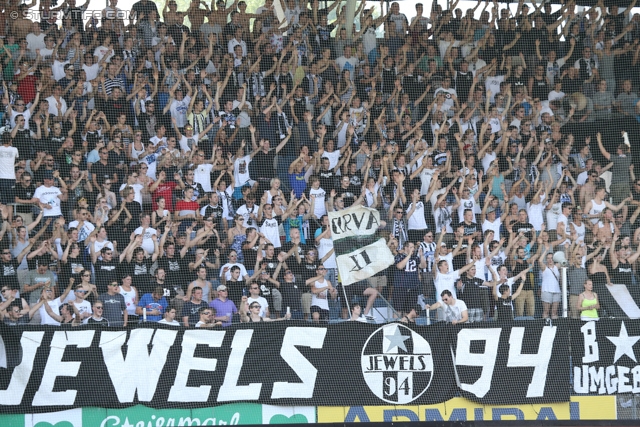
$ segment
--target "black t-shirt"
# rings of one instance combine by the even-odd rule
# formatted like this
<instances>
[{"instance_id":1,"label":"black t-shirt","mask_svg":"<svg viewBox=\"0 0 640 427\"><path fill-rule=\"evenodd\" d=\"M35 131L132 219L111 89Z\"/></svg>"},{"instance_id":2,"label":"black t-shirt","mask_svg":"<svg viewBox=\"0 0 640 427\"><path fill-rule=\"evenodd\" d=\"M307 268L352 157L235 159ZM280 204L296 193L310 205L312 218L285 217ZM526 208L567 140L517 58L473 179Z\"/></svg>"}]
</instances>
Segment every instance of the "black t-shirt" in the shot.
<instances>
[{"instance_id":1,"label":"black t-shirt","mask_svg":"<svg viewBox=\"0 0 640 427\"><path fill-rule=\"evenodd\" d=\"M30 130L25 129L23 130L18 130L15 137L12 140L12 145L18 149L20 159L28 159L32 158L32 150L34 146L33 140L30 135Z\"/></svg>"},{"instance_id":2,"label":"black t-shirt","mask_svg":"<svg viewBox=\"0 0 640 427\"><path fill-rule=\"evenodd\" d=\"M98 259L94 265L95 276L96 286L98 290L98 294L102 294L107 292L107 288L109 283L115 281L119 281L118 274L119 263L117 261L113 260L109 262L102 260ZM137 283L134 283L134 286L138 289Z\"/></svg>"},{"instance_id":3,"label":"black t-shirt","mask_svg":"<svg viewBox=\"0 0 640 427\"><path fill-rule=\"evenodd\" d=\"M292 311L301 311L301 296L305 289L305 284L299 282L291 283L281 282L279 290L282 296L282 306L285 310L287 306Z\"/></svg>"},{"instance_id":4,"label":"black t-shirt","mask_svg":"<svg viewBox=\"0 0 640 427\"><path fill-rule=\"evenodd\" d=\"M20 289L17 277L17 269L20 264L16 259L12 259L8 262L0 261L1 274L3 286L9 286L13 290L18 290Z\"/></svg>"},{"instance_id":5,"label":"black t-shirt","mask_svg":"<svg viewBox=\"0 0 640 427\"><path fill-rule=\"evenodd\" d=\"M181 285L185 291L192 278L193 274L190 274L187 261L177 254L170 258L166 256L158 258L158 268L164 268L166 275L166 282L170 285Z\"/></svg>"},{"instance_id":6,"label":"black t-shirt","mask_svg":"<svg viewBox=\"0 0 640 427\"><path fill-rule=\"evenodd\" d=\"M102 327L109 326L109 322L106 318L102 318L99 320L98 320L93 317L89 317L87 321L87 324L102 326Z\"/></svg>"},{"instance_id":7,"label":"black t-shirt","mask_svg":"<svg viewBox=\"0 0 640 427\"><path fill-rule=\"evenodd\" d=\"M273 167L275 156L276 155L275 150L270 150L267 154L260 150L254 157L249 165L250 176L257 181L267 181L275 177L275 171Z\"/></svg>"},{"instance_id":8,"label":"black t-shirt","mask_svg":"<svg viewBox=\"0 0 640 427\"><path fill-rule=\"evenodd\" d=\"M467 224L463 221L456 226L459 227L464 227L464 236L468 236L473 235L476 231L482 232L481 226L479 224L471 222L472 223Z\"/></svg>"},{"instance_id":9,"label":"black t-shirt","mask_svg":"<svg viewBox=\"0 0 640 427\"><path fill-rule=\"evenodd\" d=\"M156 11L156 16L158 16L158 12L157 7L153 1L149 0L142 0L133 4L132 8L132 12L135 12L138 19L140 19L140 13L144 14L141 20L148 20L149 15L152 11Z\"/></svg>"},{"instance_id":10,"label":"black t-shirt","mask_svg":"<svg viewBox=\"0 0 640 427\"><path fill-rule=\"evenodd\" d=\"M318 174L320 182L320 187L324 189L325 191L329 192L336 187L336 177L334 172L330 170L326 171L321 169Z\"/></svg>"},{"instance_id":11,"label":"black t-shirt","mask_svg":"<svg viewBox=\"0 0 640 427\"><path fill-rule=\"evenodd\" d=\"M194 326L199 320L199 316L198 312L201 307L208 307L207 302L203 301L199 303L195 303L192 301L188 301L184 304L181 317L189 317L188 321L190 326Z\"/></svg>"},{"instance_id":12,"label":"black t-shirt","mask_svg":"<svg viewBox=\"0 0 640 427\"><path fill-rule=\"evenodd\" d=\"M521 232L526 236L529 241L533 240L532 239L532 232L534 229L533 225L528 222L518 222L520 221L513 223L512 228L513 232L517 234Z\"/></svg>"},{"instance_id":13,"label":"black t-shirt","mask_svg":"<svg viewBox=\"0 0 640 427\"><path fill-rule=\"evenodd\" d=\"M204 213L203 218L207 218L212 217L216 229L219 233L223 231L223 227L222 222L223 210L222 206L218 205L217 206L207 205L204 209Z\"/></svg>"},{"instance_id":14,"label":"black t-shirt","mask_svg":"<svg viewBox=\"0 0 640 427\"><path fill-rule=\"evenodd\" d=\"M458 290L457 295L460 300L464 301L469 309L484 308L484 302L486 302L487 295L487 287L481 288L484 282L480 279L476 277L462 277L463 287L463 291Z\"/></svg>"},{"instance_id":15,"label":"black t-shirt","mask_svg":"<svg viewBox=\"0 0 640 427\"><path fill-rule=\"evenodd\" d=\"M106 165L99 161L93 164L91 170L91 174L95 176L98 184L101 185L108 179L113 179L113 175L117 173L117 171L114 164L108 160ZM111 159L111 157L108 158Z\"/></svg>"},{"instance_id":16,"label":"black t-shirt","mask_svg":"<svg viewBox=\"0 0 640 427\"><path fill-rule=\"evenodd\" d=\"M167 301L171 301L177 296L179 291L182 287L175 285L169 285L165 283L161 284L153 281L148 284L149 293L154 291L156 287L161 286L163 289L163 295Z\"/></svg>"},{"instance_id":17,"label":"black t-shirt","mask_svg":"<svg viewBox=\"0 0 640 427\"><path fill-rule=\"evenodd\" d=\"M26 189L22 184L17 184L14 189L14 196L19 199L24 200L31 200L35 191L35 187L32 182ZM32 209L32 205L27 205L17 204L16 209L17 213L31 213Z\"/></svg>"},{"instance_id":18,"label":"black t-shirt","mask_svg":"<svg viewBox=\"0 0 640 427\"><path fill-rule=\"evenodd\" d=\"M513 320L512 297L510 296L505 299L500 296L496 304L497 310L497 320L503 322L509 321Z\"/></svg>"},{"instance_id":19,"label":"black t-shirt","mask_svg":"<svg viewBox=\"0 0 640 427\"><path fill-rule=\"evenodd\" d=\"M44 254L36 256L30 259L27 258L27 265L29 270L35 270L41 265L45 265L49 266L53 263L53 259L50 253L44 253Z\"/></svg>"},{"instance_id":20,"label":"black t-shirt","mask_svg":"<svg viewBox=\"0 0 640 427\"><path fill-rule=\"evenodd\" d=\"M244 280L241 280L236 282L232 281L226 281L226 285L228 290L228 298L233 301L236 307L240 307L243 291L246 287L246 284Z\"/></svg>"},{"instance_id":21,"label":"black t-shirt","mask_svg":"<svg viewBox=\"0 0 640 427\"><path fill-rule=\"evenodd\" d=\"M151 258L145 258L139 263L133 260L128 264L129 273L132 278L132 285L137 288L140 286L144 287L145 283L147 283L151 278L150 272L153 262ZM97 262L96 264L96 270L97 268Z\"/></svg>"}]
</instances>

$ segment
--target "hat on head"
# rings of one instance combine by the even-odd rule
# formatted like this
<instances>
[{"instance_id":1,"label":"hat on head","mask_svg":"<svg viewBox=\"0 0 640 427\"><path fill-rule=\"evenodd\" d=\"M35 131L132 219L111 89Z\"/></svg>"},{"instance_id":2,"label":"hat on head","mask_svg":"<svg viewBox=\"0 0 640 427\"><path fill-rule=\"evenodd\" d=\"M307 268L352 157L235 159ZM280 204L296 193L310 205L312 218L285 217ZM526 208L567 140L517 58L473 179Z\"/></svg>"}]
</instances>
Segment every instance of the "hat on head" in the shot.
<instances>
[{"instance_id":1,"label":"hat on head","mask_svg":"<svg viewBox=\"0 0 640 427\"><path fill-rule=\"evenodd\" d=\"M440 245L441 246L445 246L446 248L447 244L445 242L441 242Z\"/></svg>"},{"instance_id":2,"label":"hat on head","mask_svg":"<svg viewBox=\"0 0 640 427\"><path fill-rule=\"evenodd\" d=\"M495 212L495 208L493 207L489 207L486 212L486 213L490 213Z\"/></svg>"},{"instance_id":3,"label":"hat on head","mask_svg":"<svg viewBox=\"0 0 640 427\"><path fill-rule=\"evenodd\" d=\"M217 291L223 291L227 290L227 287L224 285L220 285L217 287Z\"/></svg>"},{"instance_id":4,"label":"hat on head","mask_svg":"<svg viewBox=\"0 0 640 427\"><path fill-rule=\"evenodd\" d=\"M53 171L49 170L45 170L43 177L45 179L53 179Z\"/></svg>"}]
</instances>

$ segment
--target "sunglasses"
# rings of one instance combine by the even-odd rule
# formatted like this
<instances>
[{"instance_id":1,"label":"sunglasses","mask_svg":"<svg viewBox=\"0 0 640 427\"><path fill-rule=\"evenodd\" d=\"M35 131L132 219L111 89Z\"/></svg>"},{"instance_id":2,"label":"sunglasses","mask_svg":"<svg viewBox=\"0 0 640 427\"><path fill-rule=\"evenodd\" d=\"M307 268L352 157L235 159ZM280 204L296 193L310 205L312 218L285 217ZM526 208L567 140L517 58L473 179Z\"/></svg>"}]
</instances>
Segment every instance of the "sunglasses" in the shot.
<instances>
[{"instance_id":1,"label":"sunglasses","mask_svg":"<svg viewBox=\"0 0 640 427\"><path fill-rule=\"evenodd\" d=\"M253 308L251 309L256 308L261 308L261 306L259 305L251 305L250 308Z\"/></svg>"}]
</instances>

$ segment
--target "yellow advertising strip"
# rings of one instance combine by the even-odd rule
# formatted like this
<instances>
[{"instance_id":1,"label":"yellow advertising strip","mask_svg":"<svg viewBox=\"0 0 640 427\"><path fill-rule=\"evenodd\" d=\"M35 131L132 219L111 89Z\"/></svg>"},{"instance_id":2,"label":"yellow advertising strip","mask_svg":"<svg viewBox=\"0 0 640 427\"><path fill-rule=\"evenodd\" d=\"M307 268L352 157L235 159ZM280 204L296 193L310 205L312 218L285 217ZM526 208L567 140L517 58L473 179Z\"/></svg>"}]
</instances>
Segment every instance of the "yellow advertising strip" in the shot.
<instances>
[{"instance_id":1,"label":"yellow advertising strip","mask_svg":"<svg viewBox=\"0 0 640 427\"><path fill-rule=\"evenodd\" d=\"M521 420L617 420L616 396L572 396L570 402L564 403L504 406L482 405L463 398L454 398L444 403L433 405L407 406L363 406L341 407L317 407L317 418L319 423L368 422L444 421Z\"/></svg>"}]
</instances>

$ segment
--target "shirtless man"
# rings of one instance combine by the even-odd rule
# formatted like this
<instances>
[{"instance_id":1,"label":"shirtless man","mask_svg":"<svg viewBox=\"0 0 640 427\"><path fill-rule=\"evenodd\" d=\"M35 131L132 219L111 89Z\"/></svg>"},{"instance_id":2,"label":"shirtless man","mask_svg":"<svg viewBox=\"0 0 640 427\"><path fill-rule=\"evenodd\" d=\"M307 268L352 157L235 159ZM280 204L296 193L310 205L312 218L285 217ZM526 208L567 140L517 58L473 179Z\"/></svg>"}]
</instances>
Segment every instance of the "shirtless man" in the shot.
<instances>
[{"instance_id":1,"label":"shirtless man","mask_svg":"<svg viewBox=\"0 0 640 427\"><path fill-rule=\"evenodd\" d=\"M184 16L184 12L177 12L177 4L174 0L170 0L165 3L165 7L163 9L163 16L166 26L171 26L177 24L182 24Z\"/></svg>"},{"instance_id":2,"label":"shirtless man","mask_svg":"<svg viewBox=\"0 0 640 427\"><path fill-rule=\"evenodd\" d=\"M227 18L229 14L237 8L238 1L236 0L230 7L226 8L225 5L226 4L224 0L217 0L215 9L212 2L212 7L209 16L208 15L209 23L215 28L214 32L221 34L224 28L227 23Z\"/></svg>"},{"instance_id":3,"label":"shirtless man","mask_svg":"<svg viewBox=\"0 0 640 427\"><path fill-rule=\"evenodd\" d=\"M209 8L204 1L192 0L188 9L187 14L191 23L191 28L198 30L204 22L204 17L210 14ZM204 9L200 9L200 5L204 5Z\"/></svg>"},{"instance_id":4,"label":"shirtless man","mask_svg":"<svg viewBox=\"0 0 640 427\"><path fill-rule=\"evenodd\" d=\"M29 5L20 5L18 8L18 18L14 20L15 19L9 19L12 33L15 35L16 40L20 40L25 38L31 31L33 27L33 21L24 17L23 12L29 8ZM36 3L34 1L33 5Z\"/></svg>"}]
</instances>

